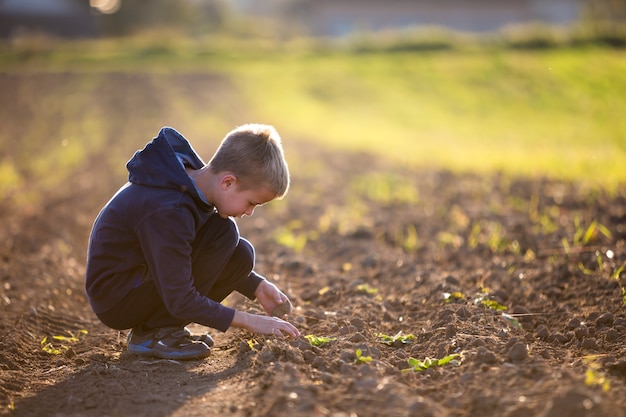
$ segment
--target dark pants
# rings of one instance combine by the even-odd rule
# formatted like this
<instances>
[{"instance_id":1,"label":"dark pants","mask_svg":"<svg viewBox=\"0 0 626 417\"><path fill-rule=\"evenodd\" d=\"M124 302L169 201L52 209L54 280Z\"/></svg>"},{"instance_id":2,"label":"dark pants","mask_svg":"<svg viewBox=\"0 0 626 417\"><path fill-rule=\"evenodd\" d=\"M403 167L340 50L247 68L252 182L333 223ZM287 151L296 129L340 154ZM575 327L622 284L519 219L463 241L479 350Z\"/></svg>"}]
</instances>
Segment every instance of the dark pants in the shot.
<instances>
[{"instance_id":1,"label":"dark pants","mask_svg":"<svg viewBox=\"0 0 626 417\"><path fill-rule=\"evenodd\" d=\"M237 226L231 218L225 219L216 214L211 216L199 231L192 245L192 272L196 289L216 302L220 302L241 285L251 272L254 264L254 249L248 241L240 237ZM111 310L97 316L106 325L114 329L123 330L142 325L146 328L153 328L185 326L189 323L170 315L157 291L155 284L147 271L143 283L129 292L127 296Z\"/></svg>"}]
</instances>

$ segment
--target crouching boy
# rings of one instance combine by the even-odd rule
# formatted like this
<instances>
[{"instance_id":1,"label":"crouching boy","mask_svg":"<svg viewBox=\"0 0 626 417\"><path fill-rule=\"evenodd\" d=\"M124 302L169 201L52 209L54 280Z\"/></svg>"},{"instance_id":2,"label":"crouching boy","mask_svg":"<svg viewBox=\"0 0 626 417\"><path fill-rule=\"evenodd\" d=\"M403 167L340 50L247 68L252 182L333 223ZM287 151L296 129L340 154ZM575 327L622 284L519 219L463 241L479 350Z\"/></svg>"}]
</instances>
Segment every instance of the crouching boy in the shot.
<instances>
[{"instance_id":1,"label":"crouching boy","mask_svg":"<svg viewBox=\"0 0 626 417\"><path fill-rule=\"evenodd\" d=\"M253 245L240 236L234 217L251 216L256 207L285 195L289 186L289 174L279 135L272 126L251 124L239 127L227 134L208 164L199 157L185 137L172 128L166 127L127 163L128 180L102 209L95 220L89 241L86 274L86 290L91 307L99 319L110 328L121 330L131 329L128 335L128 350L134 353L170 359L192 359L208 356L214 340L208 335L192 335L185 326L195 323L225 332L230 327L243 328L257 334L296 337L300 334L290 322L270 314L277 306L290 303L289 298L273 284L254 271L255 256ZM256 298L268 315L250 314L222 305L221 301L235 290L251 299Z\"/></svg>"}]
</instances>

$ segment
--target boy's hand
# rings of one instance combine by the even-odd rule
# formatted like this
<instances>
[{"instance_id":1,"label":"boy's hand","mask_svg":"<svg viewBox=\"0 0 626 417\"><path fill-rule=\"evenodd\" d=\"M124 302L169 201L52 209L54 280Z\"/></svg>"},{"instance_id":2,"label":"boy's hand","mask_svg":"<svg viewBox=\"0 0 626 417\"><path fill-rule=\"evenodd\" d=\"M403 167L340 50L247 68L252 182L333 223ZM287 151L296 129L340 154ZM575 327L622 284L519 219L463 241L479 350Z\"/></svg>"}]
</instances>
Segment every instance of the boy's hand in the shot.
<instances>
[{"instance_id":1,"label":"boy's hand","mask_svg":"<svg viewBox=\"0 0 626 417\"><path fill-rule=\"evenodd\" d=\"M236 310L231 326L236 327L243 328L254 333L260 334L271 335L283 338L287 336L294 338L300 337L300 333L295 326L288 322L279 318L247 313Z\"/></svg>"},{"instance_id":2,"label":"boy's hand","mask_svg":"<svg viewBox=\"0 0 626 417\"><path fill-rule=\"evenodd\" d=\"M273 284L267 281L262 281L257 288L255 292L255 296L268 315L283 317L291 313L292 307L288 297L283 293Z\"/></svg>"}]
</instances>

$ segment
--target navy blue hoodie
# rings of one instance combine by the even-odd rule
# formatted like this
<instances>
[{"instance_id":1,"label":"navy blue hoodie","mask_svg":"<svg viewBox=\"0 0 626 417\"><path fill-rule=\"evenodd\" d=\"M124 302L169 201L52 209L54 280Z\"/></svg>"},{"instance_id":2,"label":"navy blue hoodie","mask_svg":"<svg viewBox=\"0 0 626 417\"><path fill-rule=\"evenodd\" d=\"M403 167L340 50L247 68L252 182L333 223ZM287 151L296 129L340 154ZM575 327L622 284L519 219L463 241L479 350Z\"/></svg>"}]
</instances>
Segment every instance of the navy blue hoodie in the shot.
<instances>
[{"instance_id":1,"label":"navy blue hoodie","mask_svg":"<svg viewBox=\"0 0 626 417\"><path fill-rule=\"evenodd\" d=\"M201 169L205 164L182 135L172 128L164 127L154 139L134 155L127 165L129 180L102 209L95 221L89 241L86 276L86 291L92 308L97 314L106 312L120 302L129 291L138 286L144 273L149 272L168 311L175 317L225 331L229 328L235 311L200 294L194 289L191 268L191 246L197 231L211 215L217 215L214 207L208 203L184 169L179 158L194 169ZM262 278L253 271L240 293L254 299L254 291Z\"/></svg>"}]
</instances>

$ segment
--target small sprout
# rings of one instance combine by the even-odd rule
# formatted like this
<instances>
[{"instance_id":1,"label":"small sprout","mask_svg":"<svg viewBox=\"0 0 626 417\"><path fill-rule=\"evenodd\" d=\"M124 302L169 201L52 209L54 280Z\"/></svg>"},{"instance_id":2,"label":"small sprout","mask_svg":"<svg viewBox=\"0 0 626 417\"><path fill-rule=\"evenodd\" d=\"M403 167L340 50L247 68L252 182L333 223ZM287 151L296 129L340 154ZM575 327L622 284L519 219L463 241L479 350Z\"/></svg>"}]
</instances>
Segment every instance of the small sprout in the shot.
<instances>
[{"instance_id":1,"label":"small sprout","mask_svg":"<svg viewBox=\"0 0 626 417\"><path fill-rule=\"evenodd\" d=\"M610 239L612 236L611 232L606 227L594 220L590 225L586 231L583 237L583 244L587 244L594 240L599 233Z\"/></svg>"},{"instance_id":2,"label":"small sprout","mask_svg":"<svg viewBox=\"0 0 626 417\"><path fill-rule=\"evenodd\" d=\"M59 355L63 353L64 351L68 349L68 347L61 344L61 348L56 348L51 344L53 343L48 343L48 340L47 336L44 336L40 343L42 350L47 353L53 355Z\"/></svg>"},{"instance_id":3,"label":"small sprout","mask_svg":"<svg viewBox=\"0 0 626 417\"><path fill-rule=\"evenodd\" d=\"M458 354L452 354L440 359L435 359L427 358L422 361L411 357L407 361L409 368L401 370L403 373L413 371L423 371L431 367L439 367L444 365L450 363L456 366L460 366L460 362L455 359L461 355Z\"/></svg>"},{"instance_id":4,"label":"small sprout","mask_svg":"<svg viewBox=\"0 0 626 417\"><path fill-rule=\"evenodd\" d=\"M604 373L600 371L600 365L591 358L588 362L588 368L585 375L585 384L588 386L600 386L604 392L608 392L610 388L610 382Z\"/></svg>"},{"instance_id":5,"label":"small sprout","mask_svg":"<svg viewBox=\"0 0 626 417\"><path fill-rule=\"evenodd\" d=\"M481 287L481 293L473 301L475 305L481 304L486 308L495 310L499 311L503 311L507 309L507 307L501 304L494 300L489 299L489 288L485 287Z\"/></svg>"},{"instance_id":6,"label":"small sprout","mask_svg":"<svg viewBox=\"0 0 626 417\"><path fill-rule=\"evenodd\" d=\"M259 344L256 339L248 339L247 342L247 344L250 349L251 350L255 350L255 349Z\"/></svg>"},{"instance_id":7,"label":"small sprout","mask_svg":"<svg viewBox=\"0 0 626 417\"><path fill-rule=\"evenodd\" d=\"M372 361L372 357L370 356L364 356L361 349L357 349L355 352L356 357L355 358L355 364L359 364L368 363Z\"/></svg>"},{"instance_id":8,"label":"small sprout","mask_svg":"<svg viewBox=\"0 0 626 417\"><path fill-rule=\"evenodd\" d=\"M465 295L458 291L454 291L456 292L448 293L443 293L444 298L446 302L447 303L451 302L455 300L461 300L465 299Z\"/></svg>"},{"instance_id":9,"label":"small sprout","mask_svg":"<svg viewBox=\"0 0 626 417\"><path fill-rule=\"evenodd\" d=\"M396 335L392 336L380 333L376 335L379 339L380 342L386 344L390 346L396 345L399 343L403 344L407 344L411 343L411 341L416 339L415 334L401 335L402 331L399 331Z\"/></svg>"},{"instance_id":10,"label":"small sprout","mask_svg":"<svg viewBox=\"0 0 626 417\"><path fill-rule=\"evenodd\" d=\"M56 346L52 343L59 341L69 343L75 343L79 341L81 337L87 335L88 331L83 329L78 331L76 335L72 332L68 331L69 336L60 335L56 335L52 336L52 341L49 341L48 337L44 336L40 343L42 351L52 355L59 355L63 353L69 349L69 346L62 344Z\"/></svg>"},{"instance_id":11,"label":"small sprout","mask_svg":"<svg viewBox=\"0 0 626 417\"><path fill-rule=\"evenodd\" d=\"M370 286L371 285L365 284L361 284L356 287L358 291L364 292L370 295L376 294L378 291L378 289Z\"/></svg>"},{"instance_id":12,"label":"small sprout","mask_svg":"<svg viewBox=\"0 0 626 417\"><path fill-rule=\"evenodd\" d=\"M318 347L336 340L336 338L334 337L329 337L310 335L305 335L304 337L308 340L311 345L314 346Z\"/></svg>"},{"instance_id":13,"label":"small sprout","mask_svg":"<svg viewBox=\"0 0 626 417\"><path fill-rule=\"evenodd\" d=\"M328 292L330 291L330 287L328 286L326 286L324 287L318 291L319 296L320 295L323 295Z\"/></svg>"},{"instance_id":14,"label":"small sprout","mask_svg":"<svg viewBox=\"0 0 626 417\"><path fill-rule=\"evenodd\" d=\"M406 230L406 234L404 238L402 246L405 251L410 252L415 251L418 247L419 243L418 236L415 226L409 223Z\"/></svg>"},{"instance_id":15,"label":"small sprout","mask_svg":"<svg viewBox=\"0 0 626 417\"><path fill-rule=\"evenodd\" d=\"M275 242L281 245L291 249L298 253L302 252L307 243L308 239L307 235L303 233L298 233L294 230L300 228L301 224L295 223L289 226L292 227L284 227L279 229L275 232L273 237Z\"/></svg>"},{"instance_id":16,"label":"small sprout","mask_svg":"<svg viewBox=\"0 0 626 417\"><path fill-rule=\"evenodd\" d=\"M85 335L88 333L87 330L79 330L78 334L74 335L73 333L68 331L69 336L65 336L59 335L52 336L53 339L56 340L72 343L78 342L80 337Z\"/></svg>"},{"instance_id":17,"label":"small sprout","mask_svg":"<svg viewBox=\"0 0 626 417\"><path fill-rule=\"evenodd\" d=\"M507 307L501 304L494 300L484 299L481 304L487 308L499 311L502 311L507 309Z\"/></svg>"},{"instance_id":18,"label":"small sprout","mask_svg":"<svg viewBox=\"0 0 626 417\"><path fill-rule=\"evenodd\" d=\"M585 275L589 275L593 274L594 271L590 269L586 268L582 262L580 262L579 261L578 266L581 272Z\"/></svg>"},{"instance_id":19,"label":"small sprout","mask_svg":"<svg viewBox=\"0 0 626 417\"><path fill-rule=\"evenodd\" d=\"M527 249L524 255L524 261L529 262L533 261L536 259L536 255L534 251L531 249Z\"/></svg>"}]
</instances>

